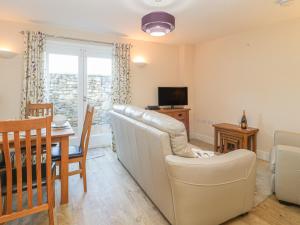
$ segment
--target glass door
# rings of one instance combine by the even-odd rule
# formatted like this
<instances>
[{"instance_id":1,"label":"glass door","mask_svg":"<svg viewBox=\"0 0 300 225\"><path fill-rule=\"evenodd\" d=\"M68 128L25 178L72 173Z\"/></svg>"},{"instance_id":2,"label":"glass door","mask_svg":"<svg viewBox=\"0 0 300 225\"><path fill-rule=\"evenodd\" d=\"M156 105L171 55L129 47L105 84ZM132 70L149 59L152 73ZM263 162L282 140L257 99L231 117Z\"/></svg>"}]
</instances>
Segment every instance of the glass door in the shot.
<instances>
[{"instance_id":1,"label":"glass door","mask_svg":"<svg viewBox=\"0 0 300 225\"><path fill-rule=\"evenodd\" d=\"M47 67L46 65L47 83L46 88L48 101L53 103L55 107L55 114L60 114L65 115L76 133L76 137L78 135L81 125L81 119L83 99L82 87L79 85L82 81L82 65L80 62L82 59L81 52L79 49L69 46L62 46L58 44L48 45L46 57Z\"/></svg>"},{"instance_id":2,"label":"glass door","mask_svg":"<svg viewBox=\"0 0 300 225\"><path fill-rule=\"evenodd\" d=\"M112 51L112 46L106 46L84 45L82 44L50 41L47 43L46 58L47 90L48 101L54 103L55 113L65 115L76 133L75 138L72 139L72 144L79 144L81 132L83 125L86 106L89 104L95 107L95 111L90 142L90 146L94 147L110 145L111 141L111 131L108 122L108 111L111 106L111 91Z\"/></svg>"},{"instance_id":3,"label":"glass door","mask_svg":"<svg viewBox=\"0 0 300 225\"><path fill-rule=\"evenodd\" d=\"M109 119L108 112L111 107L111 89L112 75L112 46L102 46L95 48L86 47L84 59L85 59L84 94L84 109L88 103L89 104L95 107L95 111L92 129L91 134L93 137L91 140L91 146L96 146L111 145L111 129L109 123Z\"/></svg>"}]
</instances>

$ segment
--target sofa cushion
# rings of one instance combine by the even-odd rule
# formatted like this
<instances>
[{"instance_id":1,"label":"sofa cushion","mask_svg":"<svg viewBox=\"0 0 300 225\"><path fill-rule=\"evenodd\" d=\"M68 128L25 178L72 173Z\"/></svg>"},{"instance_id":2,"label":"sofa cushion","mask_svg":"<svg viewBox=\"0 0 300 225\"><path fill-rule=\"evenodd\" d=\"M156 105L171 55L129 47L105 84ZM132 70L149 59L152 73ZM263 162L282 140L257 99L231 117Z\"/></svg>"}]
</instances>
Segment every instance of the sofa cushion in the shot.
<instances>
[{"instance_id":1,"label":"sofa cushion","mask_svg":"<svg viewBox=\"0 0 300 225\"><path fill-rule=\"evenodd\" d=\"M127 106L125 105L114 105L113 108L114 111L121 114L124 114L125 110Z\"/></svg>"},{"instance_id":2,"label":"sofa cushion","mask_svg":"<svg viewBox=\"0 0 300 225\"><path fill-rule=\"evenodd\" d=\"M141 121L144 113L145 113L146 110L143 109L135 106L127 106L124 111L124 115L125 115L136 120Z\"/></svg>"},{"instance_id":3,"label":"sofa cushion","mask_svg":"<svg viewBox=\"0 0 300 225\"><path fill-rule=\"evenodd\" d=\"M179 156L192 158L197 157L195 153L192 150L192 146L188 145L187 136L186 130L184 124L175 119L171 117L157 112L149 111L145 111L145 112L142 117L142 122L143 122L148 125L156 128L160 130L169 134L170 136L171 147L174 154Z\"/></svg>"}]
</instances>

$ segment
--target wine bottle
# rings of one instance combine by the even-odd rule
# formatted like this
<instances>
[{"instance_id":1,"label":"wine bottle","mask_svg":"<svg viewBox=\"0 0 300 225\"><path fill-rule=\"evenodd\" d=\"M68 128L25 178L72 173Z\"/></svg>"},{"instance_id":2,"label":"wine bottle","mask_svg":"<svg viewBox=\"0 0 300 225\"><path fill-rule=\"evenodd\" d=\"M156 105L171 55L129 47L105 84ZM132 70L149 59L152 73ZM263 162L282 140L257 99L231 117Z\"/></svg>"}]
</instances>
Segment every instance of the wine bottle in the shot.
<instances>
[{"instance_id":1,"label":"wine bottle","mask_svg":"<svg viewBox=\"0 0 300 225\"><path fill-rule=\"evenodd\" d=\"M241 128L243 129L247 129L248 127L247 120L245 112L245 110L243 110L243 115L241 121Z\"/></svg>"}]
</instances>

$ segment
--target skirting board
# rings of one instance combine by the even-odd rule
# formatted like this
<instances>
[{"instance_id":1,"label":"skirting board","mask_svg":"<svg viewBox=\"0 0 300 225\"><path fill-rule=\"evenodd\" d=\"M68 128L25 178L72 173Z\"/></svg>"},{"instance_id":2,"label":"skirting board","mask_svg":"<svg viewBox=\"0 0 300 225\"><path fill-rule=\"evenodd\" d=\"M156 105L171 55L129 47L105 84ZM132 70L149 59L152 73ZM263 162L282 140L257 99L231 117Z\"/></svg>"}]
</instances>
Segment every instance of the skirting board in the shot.
<instances>
[{"instance_id":1,"label":"skirting board","mask_svg":"<svg viewBox=\"0 0 300 225\"><path fill-rule=\"evenodd\" d=\"M213 145L214 143L214 137L209 136L198 133L191 133L190 136L192 139L196 139L210 144ZM269 161L270 159L270 152L259 150L257 150L257 158L265 161Z\"/></svg>"}]
</instances>

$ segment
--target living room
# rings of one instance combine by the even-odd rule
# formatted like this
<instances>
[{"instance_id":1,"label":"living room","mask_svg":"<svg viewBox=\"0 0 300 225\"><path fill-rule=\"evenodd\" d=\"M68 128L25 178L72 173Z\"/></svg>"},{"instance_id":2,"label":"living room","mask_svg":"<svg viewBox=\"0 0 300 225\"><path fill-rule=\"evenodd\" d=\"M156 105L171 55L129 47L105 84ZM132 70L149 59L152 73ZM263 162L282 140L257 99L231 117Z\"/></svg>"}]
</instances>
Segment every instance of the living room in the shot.
<instances>
[{"instance_id":1,"label":"living room","mask_svg":"<svg viewBox=\"0 0 300 225\"><path fill-rule=\"evenodd\" d=\"M159 0L99 2L93 1L79 2L39 1L32 0L24 2L6 1L0 2L0 69L1 73L0 92L0 122L8 120L18 121L26 116L29 103L52 103L54 107L54 122L64 117L72 130L69 142L60 142L75 145L80 145L80 136L84 130L87 104L95 107L89 145L85 169L79 168L79 175L69 177L68 163L72 161L68 155L59 156L67 162L56 163L57 173L54 180L55 204L53 208L55 224L177 224L181 225L204 224L300 224L299 160L300 132L299 108L297 101L300 95L298 70L300 43L300 4L297 0L283 1L226 2ZM181 212L182 202L177 202L175 184L172 180L170 171L165 169L166 176L152 178L164 180L166 187L142 176L152 176L153 172L143 174L145 167L156 165L158 170L168 163L148 165L151 160L137 152L131 158L139 157L140 163L135 165L130 159L126 140L137 150L160 145L143 138L143 132L131 136L131 132L138 132L132 124L143 127L148 126L168 134L171 145L170 155L176 154L176 148L180 145L189 146L186 151L196 148L204 151L199 155L214 153L213 158L230 157L240 153L231 149L251 149L244 154L254 153L256 166L255 192L248 210L242 213L210 212L208 217L201 218L201 208L192 208L199 203L185 202L186 209ZM186 88L186 104L182 104L188 111L188 122L184 119L184 126L171 120L172 126L167 128L151 122L153 110L141 110L148 106L169 108L159 103L160 98L159 87ZM48 213L44 212L21 219L16 217L23 212L19 209L9 224L48 224ZM163 36L155 37L150 23L143 23L158 18L152 12L162 13L156 23L161 22L161 17L167 20ZM8 204L4 196L1 200L0 222L6 222L12 218L9 211L2 211ZM294 155L283 154L283 163L276 157L279 146L289 146L283 152L293 148ZM235 125L239 132L228 134L232 130L221 127L223 123ZM230 207L226 200L219 199L212 207ZM111 135L110 120L113 113L117 114L112 123L119 121ZM82 172L86 169L87 188L82 186ZM246 118L246 131L240 128L244 110ZM206 174L200 171L193 176L213 176L213 169ZM112 109L113 105L130 105L134 108L121 108ZM201 203L201 193L194 193L196 201ZM281 199L280 191L289 194L288 198ZM256 132L244 138L250 128ZM168 196L175 202L168 206ZM179 152L177 157L186 157L185 153ZM40 88L40 81L45 82L45 87ZM224 189L220 193L231 195ZM193 192L181 194L186 197ZM240 167L247 170L246 164ZM28 191L24 190L23 199ZM167 188L160 191L155 188ZM160 192L164 196L159 199ZM39 38L40 43L34 43Z\"/></svg>"}]
</instances>

